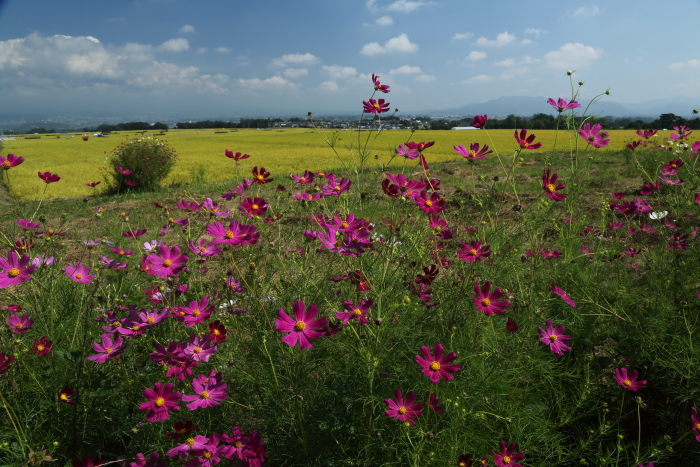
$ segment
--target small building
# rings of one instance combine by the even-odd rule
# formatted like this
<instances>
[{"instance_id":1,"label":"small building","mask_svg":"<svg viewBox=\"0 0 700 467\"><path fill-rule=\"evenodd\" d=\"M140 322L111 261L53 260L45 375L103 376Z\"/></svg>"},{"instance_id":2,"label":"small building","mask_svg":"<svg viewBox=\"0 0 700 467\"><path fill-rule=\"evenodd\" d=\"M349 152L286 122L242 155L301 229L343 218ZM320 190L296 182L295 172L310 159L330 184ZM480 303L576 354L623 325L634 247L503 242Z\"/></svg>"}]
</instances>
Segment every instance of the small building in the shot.
<instances>
[{"instance_id":1,"label":"small building","mask_svg":"<svg viewBox=\"0 0 700 467\"><path fill-rule=\"evenodd\" d=\"M450 129L452 130L477 130L478 128L471 126L467 126L469 127L454 127Z\"/></svg>"}]
</instances>

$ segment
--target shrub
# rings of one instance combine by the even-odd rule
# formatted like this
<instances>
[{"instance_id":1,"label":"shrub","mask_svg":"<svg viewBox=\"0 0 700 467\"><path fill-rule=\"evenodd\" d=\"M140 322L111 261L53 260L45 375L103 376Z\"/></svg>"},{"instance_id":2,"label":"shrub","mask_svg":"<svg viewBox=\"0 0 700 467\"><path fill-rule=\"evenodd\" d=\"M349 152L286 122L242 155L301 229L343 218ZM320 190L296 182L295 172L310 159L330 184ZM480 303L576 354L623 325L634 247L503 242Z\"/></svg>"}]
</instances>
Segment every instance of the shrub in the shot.
<instances>
[{"instance_id":1,"label":"shrub","mask_svg":"<svg viewBox=\"0 0 700 467\"><path fill-rule=\"evenodd\" d=\"M111 168L109 176L113 179L111 184L116 191L122 191L126 188L136 188L142 190L152 189L158 186L165 177L171 172L177 157L175 151L165 143L155 138L142 137L125 140L112 153L107 160Z\"/></svg>"}]
</instances>

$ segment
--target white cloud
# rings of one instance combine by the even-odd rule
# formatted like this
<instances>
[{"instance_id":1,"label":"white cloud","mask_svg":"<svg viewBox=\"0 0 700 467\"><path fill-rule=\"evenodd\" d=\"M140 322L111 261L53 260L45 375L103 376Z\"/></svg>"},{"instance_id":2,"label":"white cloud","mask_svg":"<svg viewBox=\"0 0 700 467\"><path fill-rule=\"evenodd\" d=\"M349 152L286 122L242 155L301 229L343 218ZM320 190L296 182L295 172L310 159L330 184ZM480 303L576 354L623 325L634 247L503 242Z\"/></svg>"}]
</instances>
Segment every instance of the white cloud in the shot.
<instances>
[{"instance_id":1,"label":"white cloud","mask_svg":"<svg viewBox=\"0 0 700 467\"><path fill-rule=\"evenodd\" d=\"M357 75L357 69L353 67L346 67L338 65L326 66L325 65L321 68L323 73L329 75L333 79L342 79L351 77Z\"/></svg>"},{"instance_id":2,"label":"white cloud","mask_svg":"<svg viewBox=\"0 0 700 467\"><path fill-rule=\"evenodd\" d=\"M593 5L581 7L575 10L573 13L574 16L587 17L599 15L603 12L597 5L593 4Z\"/></svg>"},{"instance_id":3,"label":"white cloud","mask_svg":"<svg viewBox=\"0 0 700 467\"><path fill-rule=\"evenodd\" d=\"M386 9L392 11L409 12L413 11L422 6L434 4L432 2L416 1L402 0L398 0L386 7Z\"/></svg>"},{"instance_id":4,"label":"white cloud","mask_svg":"<svg viewBox=\"0 0 700 467\"><path fill-rule=\"evenodd\" d=\"M308 69L306 68L287 68L283 73L286 77L291 78L297 78L299 77L308 75Z\"/></svg>"},{"instance_id":5,"label":"white cloud","mask_svg":"<svg viewBox=\"0 0 700 467\"><path fill-rule=\"evenodd\" d=\"M319 89L323 90L324 91L332 92L336 91L340 88L339 87L337 83L333 81L325 81L319 85Z\"/></svg>"},{"instance_id":6,"label":"white cloud","mask_svg":"<svg viewBox=\"0 0 700 467\"><path fill-rule=\"evenodd\" d=\"M455 33L455 34L452 38L452 40L459 40L468 39L472 37L473 37L474 33L470 32L466 32L464 33Z\"/></svg>"},{"instance_id":7,"label":"white cloud","mask_svg":"<svg viewBox=\"0 0 700 467\"><path fill-rule=\"evenodd\" d=\"M528 68L522 67L518 67L520 68L511 68L501 73L498 78L501 80L508 80L513 79L518 76L524 74L528 72Z\"/></svg>"},{"instance_id":8,"label":"white cloud","mask_svg":"<svg viewBox=\"0 0 700 467\"><path fill-rule=\"evenodd\" d=\"M189 43L187 39L181 38L171 39L165 42L157 48L162 51L173 52L179 52L184 51L189 49Z\"/></svg>"},{"instance_id":9,"label":"white cloud","mask_svg":"<svg viewBox=\"0 0 700 467\"><path fill-rule=\"evenodd\" d=\"M195 32L195 28L193 26L189 25L185 25L178 31L181 33L193 33Z\"/></svg>"},{"instance_id":10,"label":"white cloud","mask_svg":"<svg viewBox=\"0 0 700 467\"><path fill-rule=\"evenodd\" d=\"M214 50L215 52L220 53L227 53L231 51L232 50L228 47L216 47Z\"/></svg>"},{"instance_id":11,"label":"white cloud","mask_svg":"<svg viewBox=\"0 0 700 467\"><path fill-rule=\"evenodd\" d=\"M279 76L274 76L264 80L258 78L248 79L237 79L240 86L253 89L272 88L295 88L299 86Z\"/></svg>"},{"instance_id":12,"label":"white cloud","mask_svg":"<svg viewBox=\"0 0 700 467\"><path fill-rule=\"evenodd\" d=\"M524 39L520 41L519 44L524 45L526 45L532 43L533 41L529 39Z\"/></svg>"},{"instance_id":13,"label":"white cloud","mask_svg":"<svg viewBox=\"0 0 700 467\"><path fill-rule=\"evenodd\" d=\"M484 74L481 74L467 80L462 83L482 83L494 80L497 78Z\"/></svg>"},{"instance_id":14,"label":"white cloud","mask_svg":"<svg viewBox=\"0 0 700 467\"><path fill-rule=\"evenodd\" d=\"M480 51L471 51L469 55L465 58L471 61L475 61L483 59L487 57L487 53Z\"/></svg>"},{"instance_id":15,"label":"white cloud","mask_svg":"<svg viewBox=\"0 0 700 467\"><path fill-rule=\"evenodd\" d=\"M299 64L308 65L317 63L321 60L310 53L300 54L302 53L296 53L294 54L286 54L280 57L273 59L270 65L274 67L283 67L291 64L296 65L301 65Z\"/></svg>"},{"instance_id":16,"label":"white cloud","mask_svg":"<svg viewBox=\"0 0 700 467\"><path fill-rule=\"evenodd\" d=\"M197 49L196 53L198 54L202 54L207 52L208 51L207 47L201 47Z\"/></svg>"},{"instance_id":17,"label":"white cloud","mask_svg":"<svg viewBox=\"0 0 700 467\"><path fill-rule=\"evenodd\" d=\"M526 55L522 57L522 63L536 63L540 62L540 59L534 58L528 55Z\"/></svg>"},{"instance_id":18,"label":"white cloud","mask_svg":"<svg viewBox=\"0 0 700 467\"><path fill-rule=\"evenodd\" d=\"M367 0L366 3L366 7L371 11L378 11L378 9L375 5L377 0Z\"/></svg>"},{"instance_id":19,"label":"white cloud","mask_svg":"<svg viewBox=\"0 0 700 467\"><path fill-rule=\"evenodd\" d=\"M156 87L160 89L167 87L193 87L200 91L208 91L216 93L224 93L229 91L222 86L228 80L228 76L221 74L213 75L197 75L198 68L192 66L184 68L173 64L154 61L151 66L142 69L132 78L127 80L127 84L134 85L140 87Z\"/></svg>"},{"instance_id":20,"label":"white cloud","mask_svg":"<svg viewBox=\"0 0 700 467\"><path fill-rule=\"evenodd\" d=\"M477 39L476 44L482 46L493 46L500 47L508 44L514 41L516 38L514 35L510 34L506 31L497 35L495 40L488 40L486 37L482 36Z\"/></svg>"},{"instance_id":21,"label":"white cloud","mask_svg":"<svg viewBox=\"0 0 700 467\"><path fill-rule=\"evenodd\" d=\"M694 68L700 68L700 60L694 59L692 59L685 62L680 62L669 65L669 68L673 69Z\"/></svg>"},{"instance_id":22,"label":"white cloud","mask_svg":"<svg viewBox=\"0 0 700 467\"><path fill-rule=\"evenodd\" d=\"M548 32L546 31L541 29L535 28L527 28L524 30L525 34L532 35L538 37L542 34L546 34Z\"/></svg>"},{"instance_id":23,"label":"white cloud","mask_svg":"<svg viewBox=\"0 0 700 467\"><path fill-rule=\"evenodd\" d=\"M364 46L360 52L365 55L372 55L390 52L414 52L418 51L419 47L416 43L411 43L408 37L404 32L398 36L390 39L382 46L375 42L369 43Z\"/></svg>"},{"instance_id":24,"label":"white cloud","mask_svg":"<svg viewBox=\"0 0 700 467\"><path fill-rule=\"evenodd\" d=\"M430 75L425 74L421 74L415 78L416 81L423 82L431 82L437 80L437 77Z\"/></svg>"},{"instance_id":25,"label":"white cloud","mask_svg":"<svg viewBox=\"0 0 700 467\"><path fill-rule=\"evenodd\" d=\"M405 65L395 69L389 70L389 74L415 74L422 73L422 70L417 66L413 66Z\"/></svg>"},{"instance_id":26,"label":"white cloud","mask_svg":"<svg viewBox=\"0 0 700 467\"><path fill-rule=\"evenodd\" d=\"M547 62L548 67L562 69L568 69L590 65L592 61L601 57L603 50L594 48L590 46L586 46L580 43L566 43L559 48L559 50L546 53L544 57Z\"/></svg>"},{"instance_id":27,"label":"white cloud","mask_svg":"<svg viewBox=\"0 0 700 467\"><path fill-rule=\"evenodd\" d=\"M393 19L389 16L383 16L374 21L379 25L384 26L388 26L393 24Z\"/></svg>"},{"instance_id":28,"label":"white cloud","mask_svg":"<svg viewBox=\"0 0 700 467\"><path fill-rule=\"evenodd\" d=\"M510 58L495 62L494 65L497 66L512 67L515 63L514 59Z\"/></svg>"}]
</instances>

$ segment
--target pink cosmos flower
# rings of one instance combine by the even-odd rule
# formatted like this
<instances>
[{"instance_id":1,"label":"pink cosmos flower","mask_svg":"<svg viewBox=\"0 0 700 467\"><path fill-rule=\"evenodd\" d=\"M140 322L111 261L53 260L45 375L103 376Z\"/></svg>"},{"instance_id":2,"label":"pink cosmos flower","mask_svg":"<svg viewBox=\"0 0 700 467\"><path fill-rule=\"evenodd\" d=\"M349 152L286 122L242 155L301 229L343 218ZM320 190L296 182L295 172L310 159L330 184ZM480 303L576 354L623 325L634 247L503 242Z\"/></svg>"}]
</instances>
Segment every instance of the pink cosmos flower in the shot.
<instances>
[{"instance_id":1,"label":"pink cosmos flower","mask_svg":"<svg viewBox=\"0 0 700 467\"><path fill-rule=\"evenodd\" d=\"M572 100L567 103L565 99L559 98L555 102L553 98L549 98L547 102L553 107L560 113L564 110L568 110L580 107L581 106L576 100Z\"/></svg>"},{"instance_id":2,"label":"pink cosmos flower","mask_svg":"<svg viewBox=\"0 0 700 467\"><path fill-rule=\"evenodd\" d=\"M148 268L145 272L148 274L157 276L163 278L174 276L178 276L180 272L184 269L189 257L185 255L180 255L180 248L176 246L170 248L166 245L162 245L158 247L158 254L154 254L145 256L145 261Z\"/></svg>"},{"instance_id":3,"label":"pink cosmos flower","mask_svg":"<svg viewBox=\"0 0 700 467\"><path fill-rule=\"evenodd\" d=\"M648 139L653 136L655 136L658 132L658 130L637 130L636 133L637 135L646 139Z\"/></svg>"},{"instance_id":4,"label":"pink cosmos flower","mask_svg":"<svg viewBox=\"0 0 700 467\"><path fill-rule=\"evenodd\" d=\"M423 403L415 403L417 395L413 392L409 392L404 401L400 388L395 390L395 400L391 399L385 399L385 402L388 408L385 412L388 417L402 420L411 425L415 425L416 423L413 419L422 415Z\"/></svg>"},{"instance_id":5,"label":"pink cosmos flower","mask_svg":"<svg viewBox=\"0 0 700 467\"><path fill-rule=\"evenodd\" d=\"M203 323L208 320L214 311L214 307L209 304L209 297L204 297L199 301L191 301L188 307L178 306L175 315L178 320L186 323L188 327Z\"/></svg>"},{"instance_id":6,"label":"pink cosmos flower","mask_svg":"<svg viewBox=\"0 0 700 467\"><path fill-rule=\"evenodd\" d=\"M628 376L628 372L626 368L616 368L614 377L618 384L627 389L634 391L645 387L648 381L644 380L636 381L638 376L638 372L634 369Z\"/></svg>"},{"instance_id":7,"label":"pink cosmos flower","mask_svg":"<svg viewBox=\"0 0 700 467\"><path fill-rule=\"evenodd\" d=\"M322 193L315 193L311 194L305 193L301 193L299 194L294 194L295 199L299 200L300 201L315 201L323 197Z\"/></svg>"},{"instance_id":8,"label":"pink cosmos flower","mask_svg":"<svg viewBox=\"0 0 700 467\"><path fill-rule=\"evenodd\" d=\"M222 251L222 246L217 245L212 242L205 239L201 239L196 245L193 240L190 240L188 244L189 249L195 254L199 255L202 257L206 256L215 257Z\"/></svg>"},{"instance_id":9,"label":"pink cosmos flower","mask_svg":"<svg viewBox=\"0 0 700 467\"><path fill-rule=\"evenodd\" d=\"M261 197L244 197L239 208L240 210L252 215L262 216L266 213L269 208L269 204Z\"/></svg>"},{"instance_id":10,"label":"pink cosmos flower","mask_svg":"<svg viewBox=\"0 0 700 467\"><path fill-rule=\"evenodd\" d=\"M19 227L25 230L35 230L42 224L33 222L27 219L24 219L16 218L16 221Z\"/></svg>"},{"instance_id":11,"label":"pink cosmos flower","mask_svg":"<svg viewBox=\"0 0 700 467\"><path fill-rule=\"evenodd\" d=\"M540 341L550 346L550 350L557 355L562 356L564 351L568 351L572 348L566 345L571 341L571 337L563 334L565 330L565 326L561 325L553 329L551 320L546 320L546 330L544 330L540 327L537 327L541 336Z\"/></svg>"},{"instance_id":12,"label":"pink cosmos flower","mask_svg":"<svg viewBox=\"0 0 700 467\"><path fill-rule=\"evenodd\" d=\"M225 151L225 156L236 161L236 165L240 165L239 161L244 160L249 158L251 156L248 154L243 154L240 152L233 153L233 152L227 149Z\"/></svg>"},{"instance_id":13,"label":"pink cosmos flower","mask_svg":"<svg viewBox=\"0 0 700 467\"><path fill-rule=\"evenodd\" d=\"M363 100L363 113L370 113L375 114L388 112L390 109L390 104L383 99L374 100L376 99L370 99L369 102Z\"/></svg>"},{"instance_id":14,"label":"pink cosmos flower","mask_svg":"<svg viewBox=\"0 0 700 467\"><path fill-rule=\"evenodd\" d=\"M52 174L49 172L38 172L38 173L39 178L46 182L47 184L59 181L61 177L55 174Z\"/></svg>"},{"instance_id":15,"label":"pink cosmos flower","mask_svg":"<svg viewBox=\"0 0 700 467\"><path fill-rule=\"evenodd\" d=\"M404 158L408 160L414 160L418 158L420 154L419 152L415 150L410 148L406 144L402 144L394 151L397 155Z\"/></svg>"},{"instance_id":16,"label":"pink cosmos flower","mask_svg":"<svg viewBox=\"0 0 700 467\"><path fill-rule=\"evenodd\" d=\"M691 134L692 134L692 131L688 131L691 129L687 125L681 124L683 125L676 125L672 128L678 132L678 134L672 133L670 134L670 138L673 140L682 140L686 138Z\"/></svg>"},{"instance_id":17,"label":"pink cosmos flower","mask_svg":"<svg viewBox=\"0 0 700 467\"><path fill-rule=\"evenodd\" d=\"M292 180L300 184L308 184L312 183L315 177L314 173L307 170L302 174L296 174L291 176Z\"/></svg>"},{"instance_id":18,"label":"pink cosmos flower","mask_svg":"<svg viewBox=\"0 0 700 467\"><path fill-rule=\"evenodd\" d=\"M183 200L178 201L175 203L177 207L189 212L193 212L198 210L202 208L204 204L195 203L197 202L191 201L191 202L183 199Z\"/></svg>"},{"instance_id":19,"label":"pink cosmos flower","mask_svg":"<svg viewBox=\"0 0 700 467\"><path fill-rule=\"evenodd\" d=\"M201 452L206 449L210 439L201 435L197 435L186 439L185 443L180 443L174 448L167 451L166 456L172 458L177 457L181 460L185 460L190 454L194 454L198 452Z\"/></svg>"},{"instance_id":20,"label":"pink cosmos flower","mask_svg":"<svg viewBox=\"0 0 700 467\"><path fill-rule=\"evenodd\" d=\"M134 462L122 463L122 467L167 467L165 461L159 461L159 455L157 451L153 451L147 461L144 453L137 453L135 456Z\"/></svg>"},{"instance_id":21,"label":"pink cosmos flower","mask_svg":"<svg viewBox=\"0 0 700 467\"><path fill-rule=\"evenodd\" d=\"M101 335L101 344L95 343L91 344L93 348L98 354L86 358L99 363L103 363L109 359L113 359L120 355L125 350L126 346L121 336L119 336L113 341L111 334L105 334Z\"/></svg>"},{"instance_id":22,"label":"pink cosmos flower","mask_svg":"<svg viewBox=\"0 0 700 467\"><path fill-rule=\"evenodd\" d=\"M563 183L556 184L556 182L559 174L555 173L550 176L550 168L544 171L542 178L542 184L545 194L549 197L554 201L562 201L569 195L562 193L556 193L556 191L566 188Z\"/></svg>"},{"instance_id":23,"label":"pink cosmos flower","mask_svg":"<svg viewBox=\"0 0 700 467\"><path fill-rule=\"evenodd\" d=\"M486 245L482 246L481 241L477 240L470 243L459 242L462 250L457 249L457 257L468 262L482 261L491 255L490 246Z\"/></svg>"},{"instance_id":24,"label":"pink cosmos flower","mask_svg":"<svg viewBox=\"0 0 700 467\"><path fill-rule=\"evenodd\" d=\"M519 136L516 129L514 133L514 137L522 149L535 150L541 147L542 143L533 143L535 138L535 134L531 134L530 136L527 136L527 129L521 129Z\"/></svg>"},{"instance_id":25,"label":"pink cosmos flower","mask_svg":"<svg viewBox=\"0 0 700 467\"><path fill-rule=\"evenodd\" d=\"M260 236L256 226L252 225L241 224L236 221L231 221L228 228L224 228L222 224L217 221L212 225L208 225L206 229L207 233L215 238L213 243L225 243L230 246L245 245L251 245L256 244Z\"/></svg>"},{"instance_id":26,"label":"pink cosmos flower","mask_svg":"<svg viewBox=\"0 0 700 467\"><path fill-rule=\"evenodd\" d=\"M487 159L486 155L487 155L493 152L492 150L489 150L489 146L485 145L480 149L479 143L471 143L468 151L463 145L455 146L453 147L455 151L467 160L472 161L478 159Z\"/></svg>"},{"instance_id":27,"label":"pink cosmos flower","mask_svg":"<svg viewBox=\"0 0 700 467\"><path fill-rule=\"evenodd\" d=\"M221 205L214 205L212 198L207 198L203 201L202 206L205 210L209 211L212 215L221 217L225 217L230 214L230 210L225 211L221 209Z\"/></svg>"},{"instance_id":28,"label":"pink cosmos flower","mask_svg":"<svg viewBox=\"0 0 700 467\"><path fill-rule=\"evenodd\" d=\"M552 292L558 295L568 304L573 307L577 307L577 304L568 296L564 290L558 287L557 287L555 282L552 282Z\"/></svg>"},{"instance_id":29,"label":"pink cosmos flower","mask_svg":"<svg viewBox=\"0 0 700 467\"><path fill-rule=\"evenodd\" d=\"M557 250L548 250L540 252L539 256L546 258L557 258L561 256L561 252Z\"/></svg>"},{"instance_id":30,"label":"pink cosmos flower","mask_svg":"<svg viewBox=\"0 0 700 467\"><path fill-rule=\"evenodd\" d=\"M683 181L679 180L675 180L668 177L664 177L660 176L658 178L662 181L669 184L674 185L683 185L684 183Z\"/></svg>"},{"instance_id":31,"label":"pink cosmos flower","mask_svg":"<svg viewBox=\"0 0 700 467\"><path fill-rule=\"evenodd\" d=\"M165 383L165 385L159 382L155 382L153 389L149 388L144 389L142 395L149 400L139 404L139 410L147 411L146 418L147 422L163 421L169 419L169 413L178 411L180 409L179 402L181 398L181 393L177 391L173 392L173 387L172 383Z\"/></svg>"},{"instance_id":32,"label":"pink cosmos flower","mask_svg":"<svg viewBox=\"0 0 700 467\"><path fill-rule=\"evenodd\" d=\"M700 140L694 142L691 148L691 151L695 153L700 153ZM692 156L690 157L696 157L694 156L690 155Z\"/></svg>"},{"instance_id":33,"label":"pink cosmos flower","mask_svg":"<svg viewBox=\"0 0 700 467\"><path fill-rule=\"evenodd\" d=\"M420 346L420 351L421 355L416 355L414 360L424 369L420 370L429 377L432 384L437 384L440 380L451 381L453 378L452 373L460 370L461 366L449 364L457 359L457 354L453 352L443 356L444 350L444 346L435 342L432 355L429 348L425 346Z\"/></svg>"},{"instance_id":34,"label":"pink cosmos flower","mask_svg":"<svg viewBox=\"0 0 700 467\"><path fill-rule=\"evenodd\" d=\"M187 357L200 362L208 362L211 355L217 354L217 344L211 341L211 338L207 335L201 339L194 333L190 338L189 343L184 348L183 352Z\"/></svg>"},{"instance_id":35,"label":"pink cosmos flower","mask_svg":"<svg viewBox=\"0 0 700 467\"><path fill-rule=\"evenodd\" d=\"M375 91L379 91L383 93L389 93L391 88L387 85L382 85L379 80L380 76L373 74L372 75L372 80L375 90Z\"/></svg>"},{"instance_id":36,"label":"pink cosmos flower","mask_svg":"<svg viewBox=\"0 0 700 467\"><path fill-rule=\"evenodd\" d=\"M491 283L487 281L482 289L477 281L474 286L476 296L472 295L473 301L478 311L482 312L486 315L489 316L503 313L510 306L510 302L506 300L499 300L504 294L499 287L495 291L491 292Z\"/></svg>"},{"instance_id":37,"label":"pink cosmos flower","mask_svg":"<svg viewBox=\"0 0 700 467\"><path fill-rule=\"evenodd\" d=\"M123 231L122 235L127 238L138 238L145 234L148 230L144 228L145 229L141 229L134 231L133 230L124 232Z\"/></svg>"},{"instance_id":38,"label":"pink cosmos flower","mask_svg":"<svg viewBox=\"0 0 700 467\"><path fill-rule=\"evenodd\" d=\"M342 178L338 179L335 175L330 175L327 180L327 185L321 188L324 195L334 195L339 196L340 194L349 190L351 186L352 182L346 178Z\"/></svg>"},{"instance_id":39,"label":"pink cosmos flower","mask_svg":"<svg viewBox=\"0 0 700 467\"><path fill-rule=\"evenodd\" d=\"M343 306L347 312L336 312L336 318L342 321L344 325L348 325L351 319L357 319L359 325L362 325L369 321L367 317L367 312L373 304L373 299L364 299L364 297L356 307L352 302L346 300L343 302Z\"/></svg>"},{"instance_id":40,"label":"pink cosmos flower","mask_svg":"<svg viewBox=\"0 0 700 467\"><path fill-rule=\"evenodd\" d=\"M134 187L138 185L138 182L126 179L125 178L124 183L125 183L129 186Z\"/></svg>"},{"instance_id":41,"label":"pink cosmos flower","mask_svg":"<svg viewBox=\"0 0 700 467\"><path fill-rule=\"evenodd\" d=\"M85 266L81 263L77 263L72 266L67 266L65 269L65 275L75 282L79 282L81 283L88 284L92 283L92 279L94 278L94 275L89 274L91 268Z\"/></svg>"},{"instance_id":42,"label":"pink cosmos flower","mask_svg":"<svg viewBox=\"0 0 700 467\"><path fill-rule=\"evenodd\" d=\"M196 395L183 395L181 399L185 402L191 402L186 406L190 410L194 410L212 407L219 405L221 401L225 400L228 396L226 391L227 389L227 384L220 381L222 374L211 371L217 376L206 378L201 375L192 381L192 388Z\"/></svg>"},{"instance_id":43,"label":"pink cosmos flower","mask_svg":"<svg viewBox=\"0 0 700 467\"><path fill-rule=\"evenodd\" d=\"M608 135L600 131L603 127L599 124L595 124L592 128L589 123L585 123L578 131L581 137L590 145L596 148L602 148L608 145L611 139L606 139L603 137Z\"/></svg>"},{"instance_id":44,"label":"pink cosmos flower","mask_svg":"<svg viewBox=\"0 0 700 467\"><path fill-rule=\"evenodd\" d=\"M19 334L24 334L32 329L33 321L29 316L29 315L25 313L21 316L18 314L12 314L5 320L10 327L13 332Z\"/></svg>"},{"instance_id":45,"label":"pink cosmos flower","mask_svg":"<svg viewBox=\"0 0 700 467\"><path fill-rule=\"evenodd\" d=\"M118 167L117 166L116 171L124 175L129 175L133 173L131 170L120 167Z\"/></svg>"},{"instance_id":46,"label":"pink cosmos flower","mask_svg":"<svg viewBox=\"0 0 700 467\"><path fill-rule=\"evenodd\" d=\"M499 441L500 455L492 451L494 458L494 464L498 467L521 467L523 466L517 462L525 458L523 453L514 454L517 450L517 444L513 443L509 444L507 448L504 441Z\"/></svg>"},{"instance_id":47,"label":"pink cosmos flower","mask_svg":"<svg viewBox=\"0 0 700 467\"><path fill-rule=\"evenodd\" d=\"M15 156L14 154L7 154L7 157L0 156L0 167L5 170L9 170L10 168L15 167L19 165L24 162L24 157Z\"/></svg>"},{"instance_id":48,"label":"pink cosmos flower","mask_svg":"<svg viewBox=\"0 0 700 467\"><path fill-rule=\"evenodd\" d=\"M407 142L406 145L409 148L413 150L418 150L416 151L421 152L426 149L433 146L435 143L434 141L431 141L427 142Z\"/></svg>"},{"instance_id":49,"label":"pink cosmos flower","mask_svg":"<svg viewBox=\"0 0 700 467\"><path fill-rule=\"evenodd\" d=\"M471 123L471 126L480 129L485 128L488 119L487 115L478 115L474 117Z\"/></svg>"},{"instance_id":50,"label":"pink cosmos flower","mask_svg":"<svg viewBox=\"0 0 700 467\"><path fill-rule=\"evenodd\" d=\"M34 264L30 265L30 257L24 254L20 257L15 251L9 251L7 259L0 257L0 270L4 271L0 273L0 288L6 288L10 286L25 282L31 279L31 276L37 267Z\"/></svg>"},{"instance_id":51,"label":"pink cosmos flower","mask_svg":"<svg viewBox=\"0 0 700 467\"><path fill-rule=\"evenodd\" d=\"M700 416L698 416L697 411L695 407L692 407L691 412L691 414L692 428L695 434L696 440L696 441L700 442Z\"/></svg>"},{"instance_id":52,"label":"pink cosmos flower","mask_svg":"<svg viewBox=\"0 0 700 467\"><path fill-rule=\"evenodd\" d=\"M443 211L444 210L445 202L438 193L432 193L428 199L428 195L427 190L423 190L414 198L420 209L427 213L431 214Z\"/></svg>"},{"instance_id":53,"label":"pink cosmos flower","mask_svg":"<svg viewBox=\"0 0 700 467\"><path fill-rule=\"evenodd\" d=\"M315 319L318 314L318 307L315 305L309 305L308 309L303 301L295 301L293 304L294 319L290 318L283 309L278 309L278 317L275 324L277 332L288 333L281 341L292 347L298 344L301 349L313 348L309 340L314 340L322 336L328 321L326 317Z\"/></svg>"}]
</instances>

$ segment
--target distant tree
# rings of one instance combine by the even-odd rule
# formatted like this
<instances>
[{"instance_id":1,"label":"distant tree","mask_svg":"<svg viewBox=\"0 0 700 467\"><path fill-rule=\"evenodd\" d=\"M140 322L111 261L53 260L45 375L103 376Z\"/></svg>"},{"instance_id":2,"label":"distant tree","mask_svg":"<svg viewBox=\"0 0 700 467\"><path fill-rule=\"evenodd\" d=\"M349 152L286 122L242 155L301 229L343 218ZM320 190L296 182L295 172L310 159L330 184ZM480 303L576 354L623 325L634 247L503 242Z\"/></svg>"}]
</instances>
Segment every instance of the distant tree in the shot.
<instances>
[{"instance_id":1,"label":"distant tree","mask_svg":"<svg viewBox=\"0 0 700 467\"><path fill-rule=\"evenodd\" d=\"M672 129L674 126L683 124L687 121L683 117L677 116L671 112L667 114L661 114L659 118L651 123L651 127L655 129Z\"/></svg>"}]
</instances>

